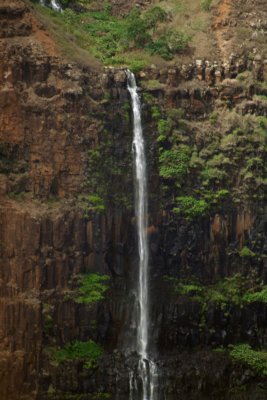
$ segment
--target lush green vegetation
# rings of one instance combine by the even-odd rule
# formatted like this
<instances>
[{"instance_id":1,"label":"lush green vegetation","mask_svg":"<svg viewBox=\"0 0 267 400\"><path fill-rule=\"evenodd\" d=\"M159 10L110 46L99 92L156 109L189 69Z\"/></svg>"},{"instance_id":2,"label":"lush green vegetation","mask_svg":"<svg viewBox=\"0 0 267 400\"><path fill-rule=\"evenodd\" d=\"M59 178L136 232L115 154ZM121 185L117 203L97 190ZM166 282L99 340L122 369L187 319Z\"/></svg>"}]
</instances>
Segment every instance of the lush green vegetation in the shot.
<instances>
[{"instance_id":1,"label":"lush green vegetation","mask_svg":"<svg viewBox=\"0 0 267 400\"><path fill-rule=\"evenodd\" d=\"M159 135L165 136L166 139L166 137L165 135L170 132L170 121L168 120L160 119L157 126ZM153 110L152 108L152 115L155 119L157 117L157 113L155 111L155 106Z\"/></svg>"},{"instance_id":2,"label":"lush green vegetation","mask_svg":"<svg viewBox=\"0 0 267 400\"><path fill-rule=\"evenodd\" d=\"M267 352L265 351L258 351L254 350L247 344L240 344L232 347L232 349L230 352L231 357L235 360L239 362L241 362L247 365L253 369L261 375L266 376L267 376Z\"/></svg>"},{"instance_id":3,"label":"lush green vegetation","mask_svg":"<svg viewBox=\"0 0 267 400\"><path fill-rule=\"evenodd\" d=\"M187 146L182 146L179 148L173 148L169 150L164 150L160 153L159 158L159 167L160 165L159 173L162 178L166 179L170 179L174 180L177 187L181 185L183 179L186 175L188 171L188 167L190 159L189 150Z\"/></svg>"},{"instance_id":4,"label":"lush green vegetation","mask_svg":"<svg viewBox=\"0 0 267 400\"><path fill-rule=\"evenodd\" d=\"M184 216L188 221L192 221L200 217L204 217L215 209L219 210L220 206L229 196L229 191L226 189L221 189L216 192L206 191L199 191L199 196L202 196L202 198L196 198L192 196L179 196L175 198L177 206L173 208L174 213ZM198 190L194 193L198 194Z\"/></svg>"},{"instance_id":5,"label":"lush green vegetation","mask_svg":"<svg viewBox=\"0 0 267 400\"><path fill-rule=\"evenodd\" d=\"M96 363L103 354L103 348L92 340L84 342L80 341L76 341L72 343L66 344L63 348L56 350L51 348L52 356L56 362L61 363L68 361L76 361L78 360L83 362L83 367L86 369L90 369L95 367Z\"/></svg>"},{"instance_id":6,"label":"lush green vegetation","mask_svg":"<svg viewBox=\"0 0 267 400\"><path fill-rule=\"evenodd\" d=\"M94 213L101 213L105 211L105 206L104 201L99 195L95 194L91 195L87 194L81 194L79 197L79 202L84 212L85 217L89 217Z\"/></svg>"},{"instance_id":7,"label":"lush green vegetation","mask_svg":"<svg viewBox=\"0 0 267 400\"><path fill-rule=\"evenodd\" d=\"M91 273L90 274L86 274L78 278L78 286L77 295L74 300L78 303L82 303L90 305L97 303L105 298L105 294L109 287L107 283L110 278L106 275L103 275Z\"/></svg>"},{"instance_id":8,"label":"lush green vegetation","mask_svg":"<svg viewBox=\"0 0 267 400\"><path fill-rule=\"evenodd\" d=\"M160 6L154 6L141 13L140 9L135 8L123 18L114 16L111 11L111 5L107 2L98 5L97 11L86 2L84 12L80 13L75 12L66 7L63 13L56 13L51 10L38 9L42 12L51 15L62 27L67 32L74 36L78 45L88 51L105 64L112 65L126 65L136 71L144 67L146 62L144 54L138 54L139 49L143 50L149 55L158 55L167 60L172 59L174 55L185 50L190 40L190 36L182 31L168 30L163 24L167 18L167 14ZM67 1L64 6L68 6ZM133 51L134 56L130 55Z\"/></svg>"},{"instance_id":9,"label":"lush green vegetation","mask_svg":"<svg viewBox=\"0 0 267 400\"><path fill-rule=\"evenodd\" d=\"M245 281L245 279L239 275L235 275L232 277L228 277L212 285L203 285L199 282L197 280L192 282L182 282L178 280L173 278L169 278L173 282L173 286L176 293L183 296L187 296L195 300L200 301L205 307L208 303L213 302L217 304L220 308L225 309L227 305L231 305L235 304L237 305L242 303L242 292Z\"/></svg>"},{"instance_id":10,"label":"lush green vegetation","mask_svg":"<svg viewBox=\"0 0 267 400\"><path fill-rule=\"evenodd\" d=\"M246 303L252 303L257 302L267 304L267 286L263 286L260 290L253 292L249 292L244 294L243 299Z\"/></svg>"},{"instance_id":11,"label":"lush green vegetation","mask_svg":"<svg viewBox=\"0 0 267 400\"><path fill-rule=\"evenodd\" d=\"M176 200L179 207L173 209L174 212L180 214L184 215L186 219L191 220L193 220L198 217L206 215L207 212L209 208L209 205L205 200L201 199L199 200L191 196L185 196L181 197L177 197Z\"/></svg>"},{"instance_id":12,"label":"lush green vegetation","mask_svg":"<svg viewBox=\"0 0 267 400\"><path fill-rule=\"evenodd\" d=\"M241 250L239 252L240 257L244 258L255 257L256 255L255 253L246 246L243 246Z\"/></svg>"},{"instance_id":13,"label":"lush green vegetation","mask_svg":"<svg viewBox=\"0 0 267 400\"><path fill-rule=\"evenodd\" d=\"M228 309L234 305L241 307L256 302L267 304L267 287L260 282L256 275L252 274L248 276L241 276L239 273L230 277L227 277L211 285L202 285L197 279L189 281L183 281L170 277L165 278L172 283L175 292L180 296L186 296L202 303L204 307L203 311L206 311L208 303L214 303L223 310Z\"/></svg>"},{"instance_id":14,"label":"lush green vegetation","mask_svg":"<svg viewBox=\"0 0 267 400\"><path fill-rule=\"evenodd\" d=\"M229 191L226 189L222 189L215 192L201 190L199 193L203 198L198 198L191 196L179 196L175 198L176 205L173 209L173 212L182 216L189 221L193 221L198 218L207 216L211 212L216 209L216 210L220 210L220 206L229 196ZM195 191L197 196L198 192L199 191Z\"/></svg>"},{"instance_id":15,"label":"lush green vegetation","mask_svg":"<svg viewBox=\"0 0 267 400\"><path fill-rule=\"evenodd\" d=\"M168 203L176 214L180 215L190 221L203 216L211 215L222 210L233 207L233 203L241 204L256 203L266 199L267 187L267 173L266 152L267 136L266 132L267 118L263 117L248 116L243 120L234 112L228 112L226 122L221 120L221 116L215 112L210 115L210 135L198 131L198 137L202 137L205 143L200 140L196 141L196 133L199 125L201 130L201 124L192 123L183 120L183 115L179 109L161 109L155 101L151 107L151 115L158 133L157 140L159 151L159 173L161 177L163 202ZM253 252L243 247L239 255L244 259L253 256ZM220 133L219 127L223 124L232 126L225 135ZM216 135L211 133L215 129Z\"/></svg>"},{"instance_id":16,"label":"lush green vegetation","mask_svg":"<svg viewBox=\"0 0 267 400\"><path fill-rule=\"evenodd\" d=\"M163 59L167 60L171 60L176 53L182 52L186 49L191 38L189 35L183 32L175 32L172 30L168 30L165 34L160 36L157 40L150 42L146 47L148 51L149 51L151 55L160 55Z\"/></svg>"}]
</instances>

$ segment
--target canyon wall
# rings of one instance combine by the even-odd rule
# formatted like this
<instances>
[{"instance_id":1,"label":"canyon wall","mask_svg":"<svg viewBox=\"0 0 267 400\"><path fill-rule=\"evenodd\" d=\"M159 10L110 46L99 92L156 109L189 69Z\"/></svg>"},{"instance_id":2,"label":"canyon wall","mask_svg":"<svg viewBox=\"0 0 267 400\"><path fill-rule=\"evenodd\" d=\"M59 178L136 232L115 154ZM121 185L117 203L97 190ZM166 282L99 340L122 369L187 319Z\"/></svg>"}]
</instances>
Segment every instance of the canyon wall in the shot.
<instances>
[{"instance_id":1,"label":"canyon wall","mask_svg":"<svg viewBox=\"0 0 267 400\"><path fill-rule=\"evenodd\" d=\"M128 398L128 371L135 363L135 354L125 357L137 327L129 325L131 318L132 290L138 261L133 204L132 165L132 119L125 74L122 69L104 68L64 61L53 39L38 20L27 2L3 0L0 6L1 37L0 42L0 216L0 396L2 400L64 399L93 399L98 394L118 393L119 399ZM266 215L266 183L264 179L266 160L265 120L257 118L267 116L266 89L267 65L258 53L252 57L232 56L229 60L216 63L201 59L191 64L157 68L153 66L137 74L142 99L144 131L147 147L149 182L149 236L150 254L152 342L162 370L161 382L166 382L164 395L170 399L181 395L191 399L210 398L243 398L242 393L230 394L228 389L250 387L244 398L263 399L266 394L266 379L242 365L237 365L225 354L210 350L223 345L247 342L255 346L266 346L266 305L256 302L242 308L232 303L228 314L210 300L203 320L201 305L193 299L177 295L173 289L173 279L189 280L194 276L204 285L238 274L249 277L251 272L266 283L267 222ZM90 338L104 346L104 356L94 370L84 370L81 361L59 364L51 361L49 349L61 347L76 340L85 341ZM89 272L105 274L111 277L109 291L106 300L92 306L77 303L72 297L77 275ZM194 218L173 210L179 206L175 197L193 196L197 192L206 199L219 190L227 190L227 198L211 200L210 209ZM187 163L180 182L170 173L163 175L160 155L172 150L183 152ZM88 193L101 197L105 205L104 211L89 203L89 211L85 209L84 198ZM222 176L207 175L207 167L223 172ZM257 157L263 159L263 167L258 160L248 166L247 161ZM251 252L244 256L243 248L248 248ZM225 157L216 161L219 152Z\"/></svg>"}]
</instances>

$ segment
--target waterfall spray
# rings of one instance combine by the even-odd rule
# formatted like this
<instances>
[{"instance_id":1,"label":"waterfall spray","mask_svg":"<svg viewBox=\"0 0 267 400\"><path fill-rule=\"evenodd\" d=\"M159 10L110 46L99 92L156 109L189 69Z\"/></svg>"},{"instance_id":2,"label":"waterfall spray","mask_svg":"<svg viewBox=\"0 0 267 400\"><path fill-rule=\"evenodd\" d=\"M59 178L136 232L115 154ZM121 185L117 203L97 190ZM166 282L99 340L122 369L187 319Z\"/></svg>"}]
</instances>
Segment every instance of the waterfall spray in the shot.
<instances>
[{"instance_id":1,"label":"waterfall spray","mask_svg":"<svg viewBox=\"0 0 267 400\"><path fill-rule=\"evenodd\" d=\"M138 373L142 383L142 400L155 400L154 391L156 371L156 365L149 359L148 352L149 307L148 284L148 262L149 254L146 230L147 230L147 187L146 164L145 149L142 129L141 114L141 106L134 74L127 69L127 87L131 96L133 113L133 131L134 135L133 142L133 149L135 169L135 214L137 223L139 262L138 286L137 295L139 314L137 328L136 350L139 356ZM130 391L134 389L135 385L130 382ZM134 378L131 375L131 380Z\"/></svg>"}]
</instances>

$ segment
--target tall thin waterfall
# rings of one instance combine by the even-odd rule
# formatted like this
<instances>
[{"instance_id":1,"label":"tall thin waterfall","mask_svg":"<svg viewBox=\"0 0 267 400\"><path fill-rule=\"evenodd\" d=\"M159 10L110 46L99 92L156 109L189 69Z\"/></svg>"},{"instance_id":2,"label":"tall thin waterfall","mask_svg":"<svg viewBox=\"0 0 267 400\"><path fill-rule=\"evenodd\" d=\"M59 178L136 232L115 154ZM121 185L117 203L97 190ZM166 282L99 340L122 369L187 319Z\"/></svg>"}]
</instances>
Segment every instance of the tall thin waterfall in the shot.
<instances>
[{"instance_id":1,"label":"tall thin waterfall","mask_svg":"<svg viewBox=\"0 0 267 400\"><path fill-rule=\"evenodd\" d=\"M135 214L137 223L138 239L139 261L138 288L137 287L138 313L137 335L136 346L136 350L139 356L138 374L142 384L142 400L155 400L153 395L155 383L155 364L149 359L148 352L149 305L148 286L148 262L149 254L146 230L147 226L147 188L146 165L145 149L142 129L140 100L137 92L137 88L134 74L127 69L127 87L131 96L133 113L133 129L134 133L133 144L133 150L135 166ZM133 391L139 385L132 383L133 377L131 374L130 391ZM133 397L133 392L130 396Z\"/></svg>"}]
</instances>

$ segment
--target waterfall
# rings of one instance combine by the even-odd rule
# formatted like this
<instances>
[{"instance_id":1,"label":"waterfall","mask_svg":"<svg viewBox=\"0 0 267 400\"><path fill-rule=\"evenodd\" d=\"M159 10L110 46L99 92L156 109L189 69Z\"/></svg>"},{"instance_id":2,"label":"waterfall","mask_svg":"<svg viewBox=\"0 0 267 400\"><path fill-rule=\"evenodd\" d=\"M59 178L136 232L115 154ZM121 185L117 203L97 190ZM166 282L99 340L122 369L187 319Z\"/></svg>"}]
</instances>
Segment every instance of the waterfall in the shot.
<instances>
[{"instance_id":1,"label":"waterfall","mask_svg":"<svg viewBox=\"0 0 267 400\"><path fill-rule=\"evenodd\" d=\"M137 291L138 309L138 314L136 344L136 350L139 356L138 375L141 380L142 392L142 400L155 400L154 391L156 372L156 365L149 359L148 350L149 309L148 282L148 262L149 254L146 230L147 230L147 188L146 165L145 149L142 129L141 114L141 106L134 74L128 70L126 71L127 79L127 87L131 97L133 113L133 149L135 172L135 214L137 223L139 262L138 285ZM137 385L133 385L133 377L131 374L130 381L130 393ZM135 398L133 392L130 397Z\"/></svg>"},{"instance_id":2,"label":"waterfall","mask_svg":"<svg viewBox=\"0 0 267 400\"><path fill-rule=\"evenodd\" d=\"M63 11L60 5L57 0L51 0L51 1L50 5L53 10L58 12L62 12ZM46 3L48 3L44 0L40 0L39 2L42 6L46 6Z\"/></svg>"},{"instance_id":3,"label":"waterfall","mask_svg":"<svg viewBox=\"0 0 267 400\"><path fill-rule=\"evenodd\" d=\"M62 8L61 7L56 0L51 0L51 6L53 10L58 12L62 12Z\"/></svg>"}]
</instances>

